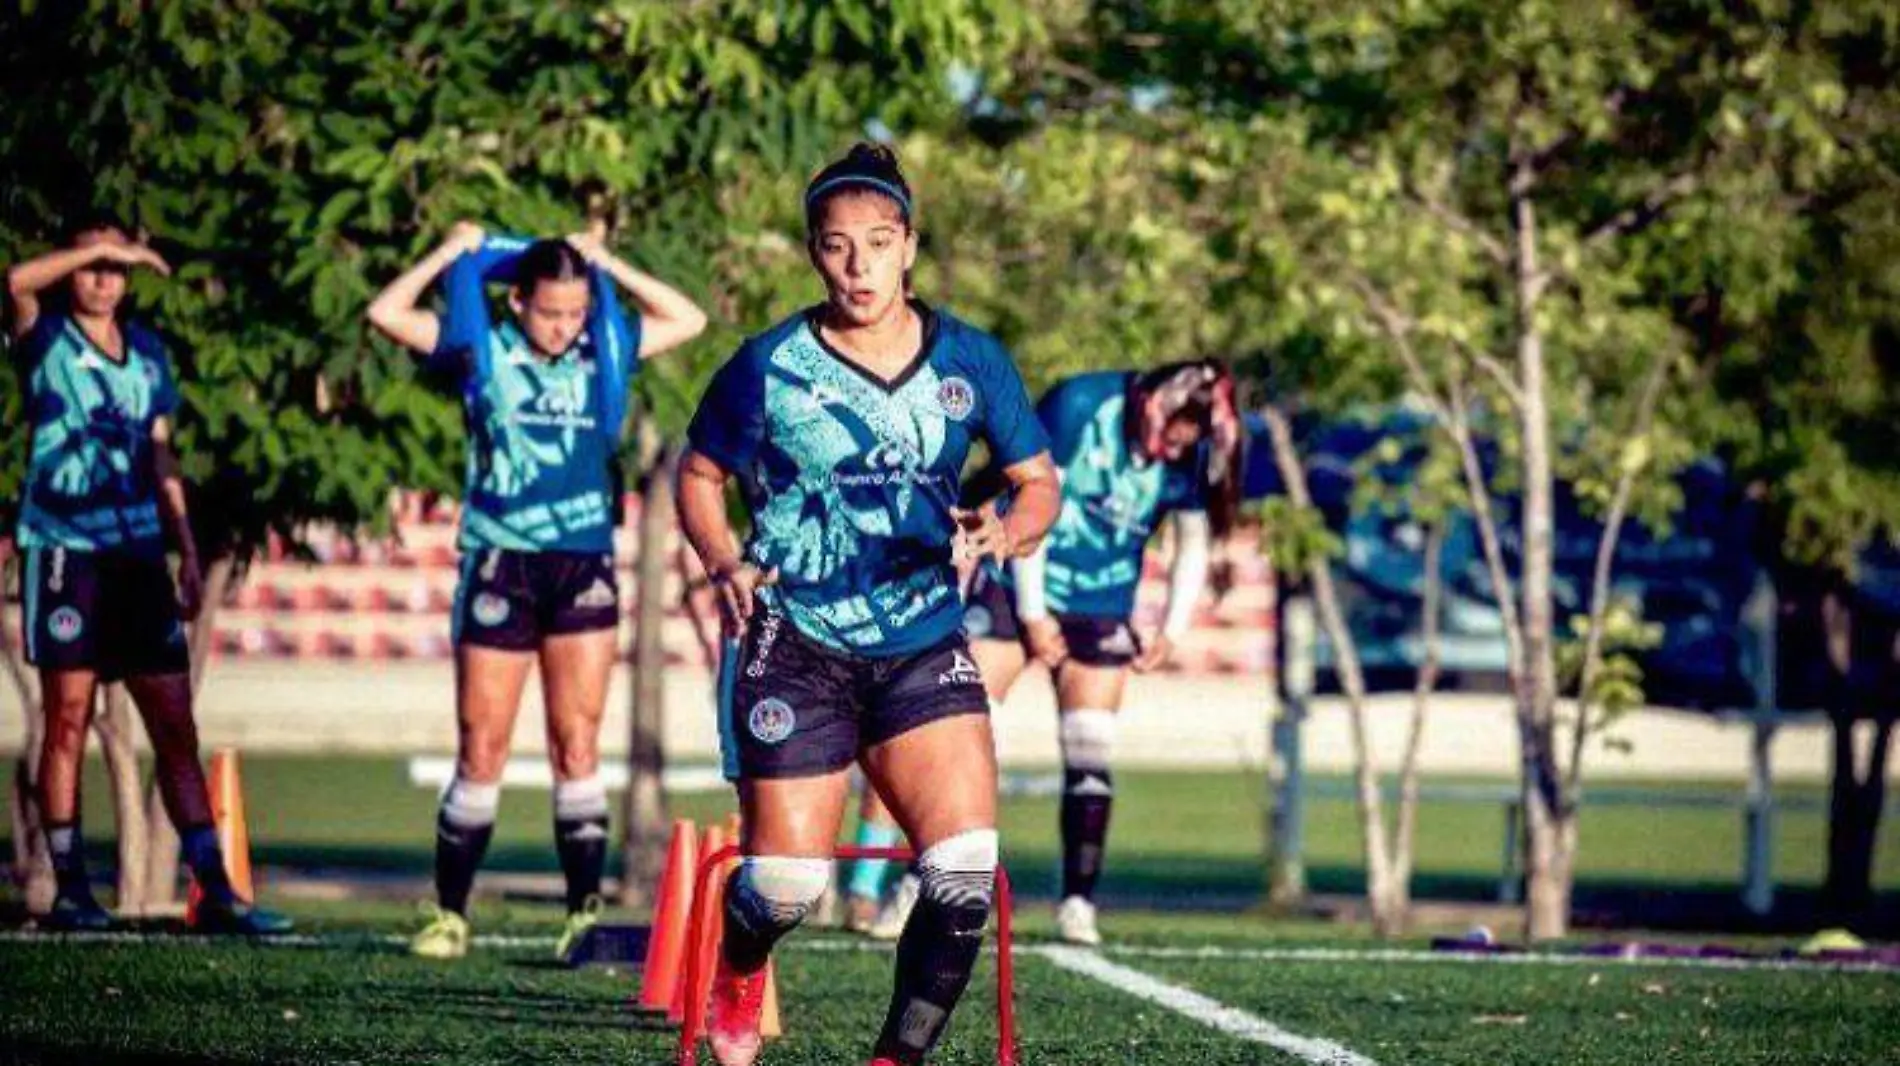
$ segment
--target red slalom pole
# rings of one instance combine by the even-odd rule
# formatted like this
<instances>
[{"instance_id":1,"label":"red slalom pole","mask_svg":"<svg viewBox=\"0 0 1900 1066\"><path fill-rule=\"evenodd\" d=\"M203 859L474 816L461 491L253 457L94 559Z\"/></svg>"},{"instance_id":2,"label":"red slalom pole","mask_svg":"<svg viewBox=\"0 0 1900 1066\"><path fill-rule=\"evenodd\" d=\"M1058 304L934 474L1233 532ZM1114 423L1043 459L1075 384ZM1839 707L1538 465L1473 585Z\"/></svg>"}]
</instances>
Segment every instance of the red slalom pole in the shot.
<instances>
[{"instance_id":1,"label":"red slalom pole","mask_svg":"<svg viewBox=\"0 0 1900 1066\"><path fill-rule=\"evenodd\" d=\"M712 854L702 863L697 874L692 913L687 941L689 953L685 977L686 1002L678 1047L679 1066L696 1066L698 1045L704 1020L704 1004L692 1000L701 985L701 953L697 950L706 920L717 920L719 916L708 914L711 885L723 864L740 855L738 845L731 845Z\"/></svg>"},{"instance_id":2,"label":"red slalom pole","mask_svg":"<svg viewBox=\"0 0 1900 1066\"><path fill-rule=\"evenodd\" d=\"M996 869L995 903L997 916L998 955L997 960L997 1001L998 1031L997 1062L1000 1066L1016 1066L1016 1038L1013 996L1013 892L1007 870L999 863Z\"/></svg>"}]
</instances>

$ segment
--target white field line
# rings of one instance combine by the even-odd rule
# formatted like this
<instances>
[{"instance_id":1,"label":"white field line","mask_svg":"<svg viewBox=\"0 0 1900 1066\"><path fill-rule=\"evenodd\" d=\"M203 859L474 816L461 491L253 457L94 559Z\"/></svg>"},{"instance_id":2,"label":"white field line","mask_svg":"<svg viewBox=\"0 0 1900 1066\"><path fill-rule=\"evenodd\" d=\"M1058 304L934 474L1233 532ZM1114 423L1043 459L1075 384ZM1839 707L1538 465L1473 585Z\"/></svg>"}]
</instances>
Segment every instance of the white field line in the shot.
<instances>
[{"instance_id":1,"label":"white field line","mask_svg":"<svg viewBox=\"0 0 1900 1066\"><path fill-rule=\"evenodd\" d=\"M1051 946L1040 949L1039 955L1060 968L1092 979L1118 991L1168 1009L1202 1025L1239 1040L1269 1046L1317 1066L1378 1066L1374 1061L1332 1041L1294 1034L1252 1013L1226 1005L1201 994L1112 961L1095 952L1083 949Z\"/></svg>"},{"instance_id":2,"label":"white field line","mask_svg":"<svg viewBox=\"0 0 1900 1066\"><path fill-rule=\"evenodd\" d=\"M1590 956L1544 953L1498 954L1401 949L1355 948L1251 948L1216 946L1176 947L1153 945L1112 945L1098 950L1104 955L1129 959L1271 962L1308 962L1599 967L1641 967L1741 971L1751 970L1875 974L1900 977L1900 969L1873 963L1829 962L1771 958L1674 958L1651 956ZM795 937L784 942L783 949L820 952L889 951L892 946L848 937ZM1056 946L1027 943L1016 948L1017 956L1041 956Z\"/></svg>"}]
</instances>

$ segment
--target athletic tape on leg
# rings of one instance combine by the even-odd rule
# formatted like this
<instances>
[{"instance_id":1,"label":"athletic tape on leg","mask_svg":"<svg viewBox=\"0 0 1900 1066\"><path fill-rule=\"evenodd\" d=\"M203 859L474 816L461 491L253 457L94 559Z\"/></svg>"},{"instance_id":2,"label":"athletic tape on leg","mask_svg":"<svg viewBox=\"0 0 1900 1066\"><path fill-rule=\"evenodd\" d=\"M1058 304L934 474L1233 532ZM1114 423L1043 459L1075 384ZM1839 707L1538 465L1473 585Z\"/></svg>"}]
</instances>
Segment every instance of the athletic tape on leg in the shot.
<instances>
[{"instance_id":1,"label":"athletic tape on leg","mask_svg":"<svg viewBox=\"0 0 1900 1066\"><path fill-rule=\"evenodd\" d=\"M1097 709L1077 709L1061 712L1059 726L1059 740L1065 767L1074 770L1092 771L1107 770L1111 767L1118 731L1118 715L1112 711Z\"/></svg>"},{"instance_id":2,"label":"athletic tape on leg","mask_svg":"<svg viewBox=\"0 0 1900 1066\"><path fill-rule=\"evenodd\" d=\"M724 951L728 964L739 973L752 973L762 966L776 942L798 926L813 909L829 883L833 863L827 859L774 856L747 856L731 876L726 895L726 932Z\"/></svg>"}]
</instances>

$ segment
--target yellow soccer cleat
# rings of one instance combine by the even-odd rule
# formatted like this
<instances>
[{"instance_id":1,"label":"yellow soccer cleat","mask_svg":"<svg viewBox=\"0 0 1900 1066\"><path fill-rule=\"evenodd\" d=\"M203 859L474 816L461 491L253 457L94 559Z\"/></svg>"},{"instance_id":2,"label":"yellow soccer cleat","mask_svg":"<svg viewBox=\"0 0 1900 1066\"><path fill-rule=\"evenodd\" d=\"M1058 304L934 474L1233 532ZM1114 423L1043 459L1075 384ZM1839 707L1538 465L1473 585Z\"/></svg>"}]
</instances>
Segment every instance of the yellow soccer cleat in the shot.
<instances>
[{"instance_id":1,"label":"yellow soccer cleat","mask_svg":"<svg viewBox=\"0 0 1900 1066\"><path fill-rule=\"evenodd\" d=\"M574 948L580 943L587 933L598 924L604 905L600 896L588 896L582 909L569 914L562 934L557 942L554 957L565 962Z\"/></svg>"},{"instance_id":2,"label":"yellow soccer cleat","mask_svg":"<svg viewBox=\"0 0 1900 1066\"><path fill-rule=\"evenodd\" d=\"M411 939L410 954L417 957L441 960L460 959L467 954L470 938L470 924L465 917L431 904L424 909L430 917L428 924Z\"/></svg>"}]
</instances>

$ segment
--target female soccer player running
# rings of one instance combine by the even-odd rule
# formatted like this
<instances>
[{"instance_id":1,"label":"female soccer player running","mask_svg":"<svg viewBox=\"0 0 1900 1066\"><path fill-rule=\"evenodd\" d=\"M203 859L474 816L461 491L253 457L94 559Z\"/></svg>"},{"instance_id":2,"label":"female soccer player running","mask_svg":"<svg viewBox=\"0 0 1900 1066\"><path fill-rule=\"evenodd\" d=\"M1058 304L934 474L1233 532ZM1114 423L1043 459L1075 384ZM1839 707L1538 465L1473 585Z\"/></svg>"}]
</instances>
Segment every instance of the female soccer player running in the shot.
<instances>
[{"instance_id":1,"label":"female soccer player running","mask_svg":"<svg viewBox=\"0 0 1900 1066\"><path fill-rule=\"evenodd\" d=\"M818 174L805 193L809 255L826 288L826 300L749 340L716 375L693 422L678 491L683 528L718 588L728 641L720 678L722 750L743 811L743 861L727 885L724 942L707 1017L712 1050L722 1066L747 1066L758 1054L764 966L775 943L801 921L826 888L853 762L859 762L919 853L922 897L898 946L894 992L875 1049L875 1063L919 1063L933 1048L968 981L990 910L998 848L995 820L996 771L983 685L963 639L954 558L1011 556L1032 550L1055 515L1059 494L1045 439L1012 361L996 340L941 310L904 299L904 278L918 251L909 189L890 150L862 144ZM1015 489L1007 519L964 513L954 507L964 460L976 439L987 442ZM750 506L754 531L741 551L725 512L724 486L736 476Z\"/></svg>"},{"instance_id":2,"label":"female soccer player running","mask_svg":"<svg viewBox=\"0 0 1900 1066\"><path fill-rule=\"evenodd\" d=\"M457 666L458 756L455 777L442 796L438 817L435 913L410 946L419 957L458 958L468 951L468 897L494 828L513 726L529 669L539 659L553 775L556 844L567 885L568 923L556 951L561 957L597 919L608 835L608 798L598 775L598 737L617 640L619 605L612 534L618 502L613 464L630 379L644 360L687 342L704 330L705 315L689 298L613 255L595 235L536 241L488 237L474 224L460 223L443 244L387 287L368 309L370 322L460 385L468 434L468 468L460 542L463 555L452 624ZM491 323L484 288L486 280L510 282L510 319ZM419 307L427 287L446 270L444 315ZM614 282L630 292L641 313L629 321L615 296Z\"/></svg>"},{"instance_id":3,"label":"female soccer player running","mask_svg":"<svg viewBox=\"0 0 1900 1066\"><path fill-rule=\"evenodd\" d=\"M1063 847L1062 898L1057 914L1059 934L1068 942L1100 944L1093 896L1102 868L1113 793L1111 760L1127 674L1160 668L1190 624L1208 572L1210 534L1223 539L1233 525L1238 505L1240 434L1230 371L1214 361L1177 363L1144 373L1096 372L1068 378L1045 395L1037 408L1062 474L1062 510L1041 550L1014 564L1013 588L996 567L980 570L970 597L968 625L979 667L998 702L1006 695L1031 656L1051 667L1056 690L1065 781L1059 820ZM1145 547L1163 517L1173 513L1175 548L1165 618L1158 632L1143 640L1132 624ZM908 889L900 885L896 902L900 907Z\"/></svg>"},{"instance_id":4,"label":"female soccer player running","mask_svg":"<svg viewBox=\"0 0 1900 1066\"><path fill-rule=\"evenodd\" d=\"M189 865L205 894L193 922L196 929L260 935L288 931L290 922L238 898L226 874L199 759L184 622L196 619L203 594L198 557L187 514L185 489L170 445L171 421L180 401L166 352L156 333L122 316L129 269L142 266L168 276L166 261L112 220L83 223L68 247L20 264L8 273L17 353L33 437L16 538L24 554L23 623L28 659L39 667L46 733L39 769L39 798L58 889L47 924L58 930L102 930L114 922L91 893L81 853L78 799L79 774L98 681L122 681L140 711L155 752L158 785ZM180 557L176 585L165 560L167 538Z\"/></svg>"}]
</instances>

